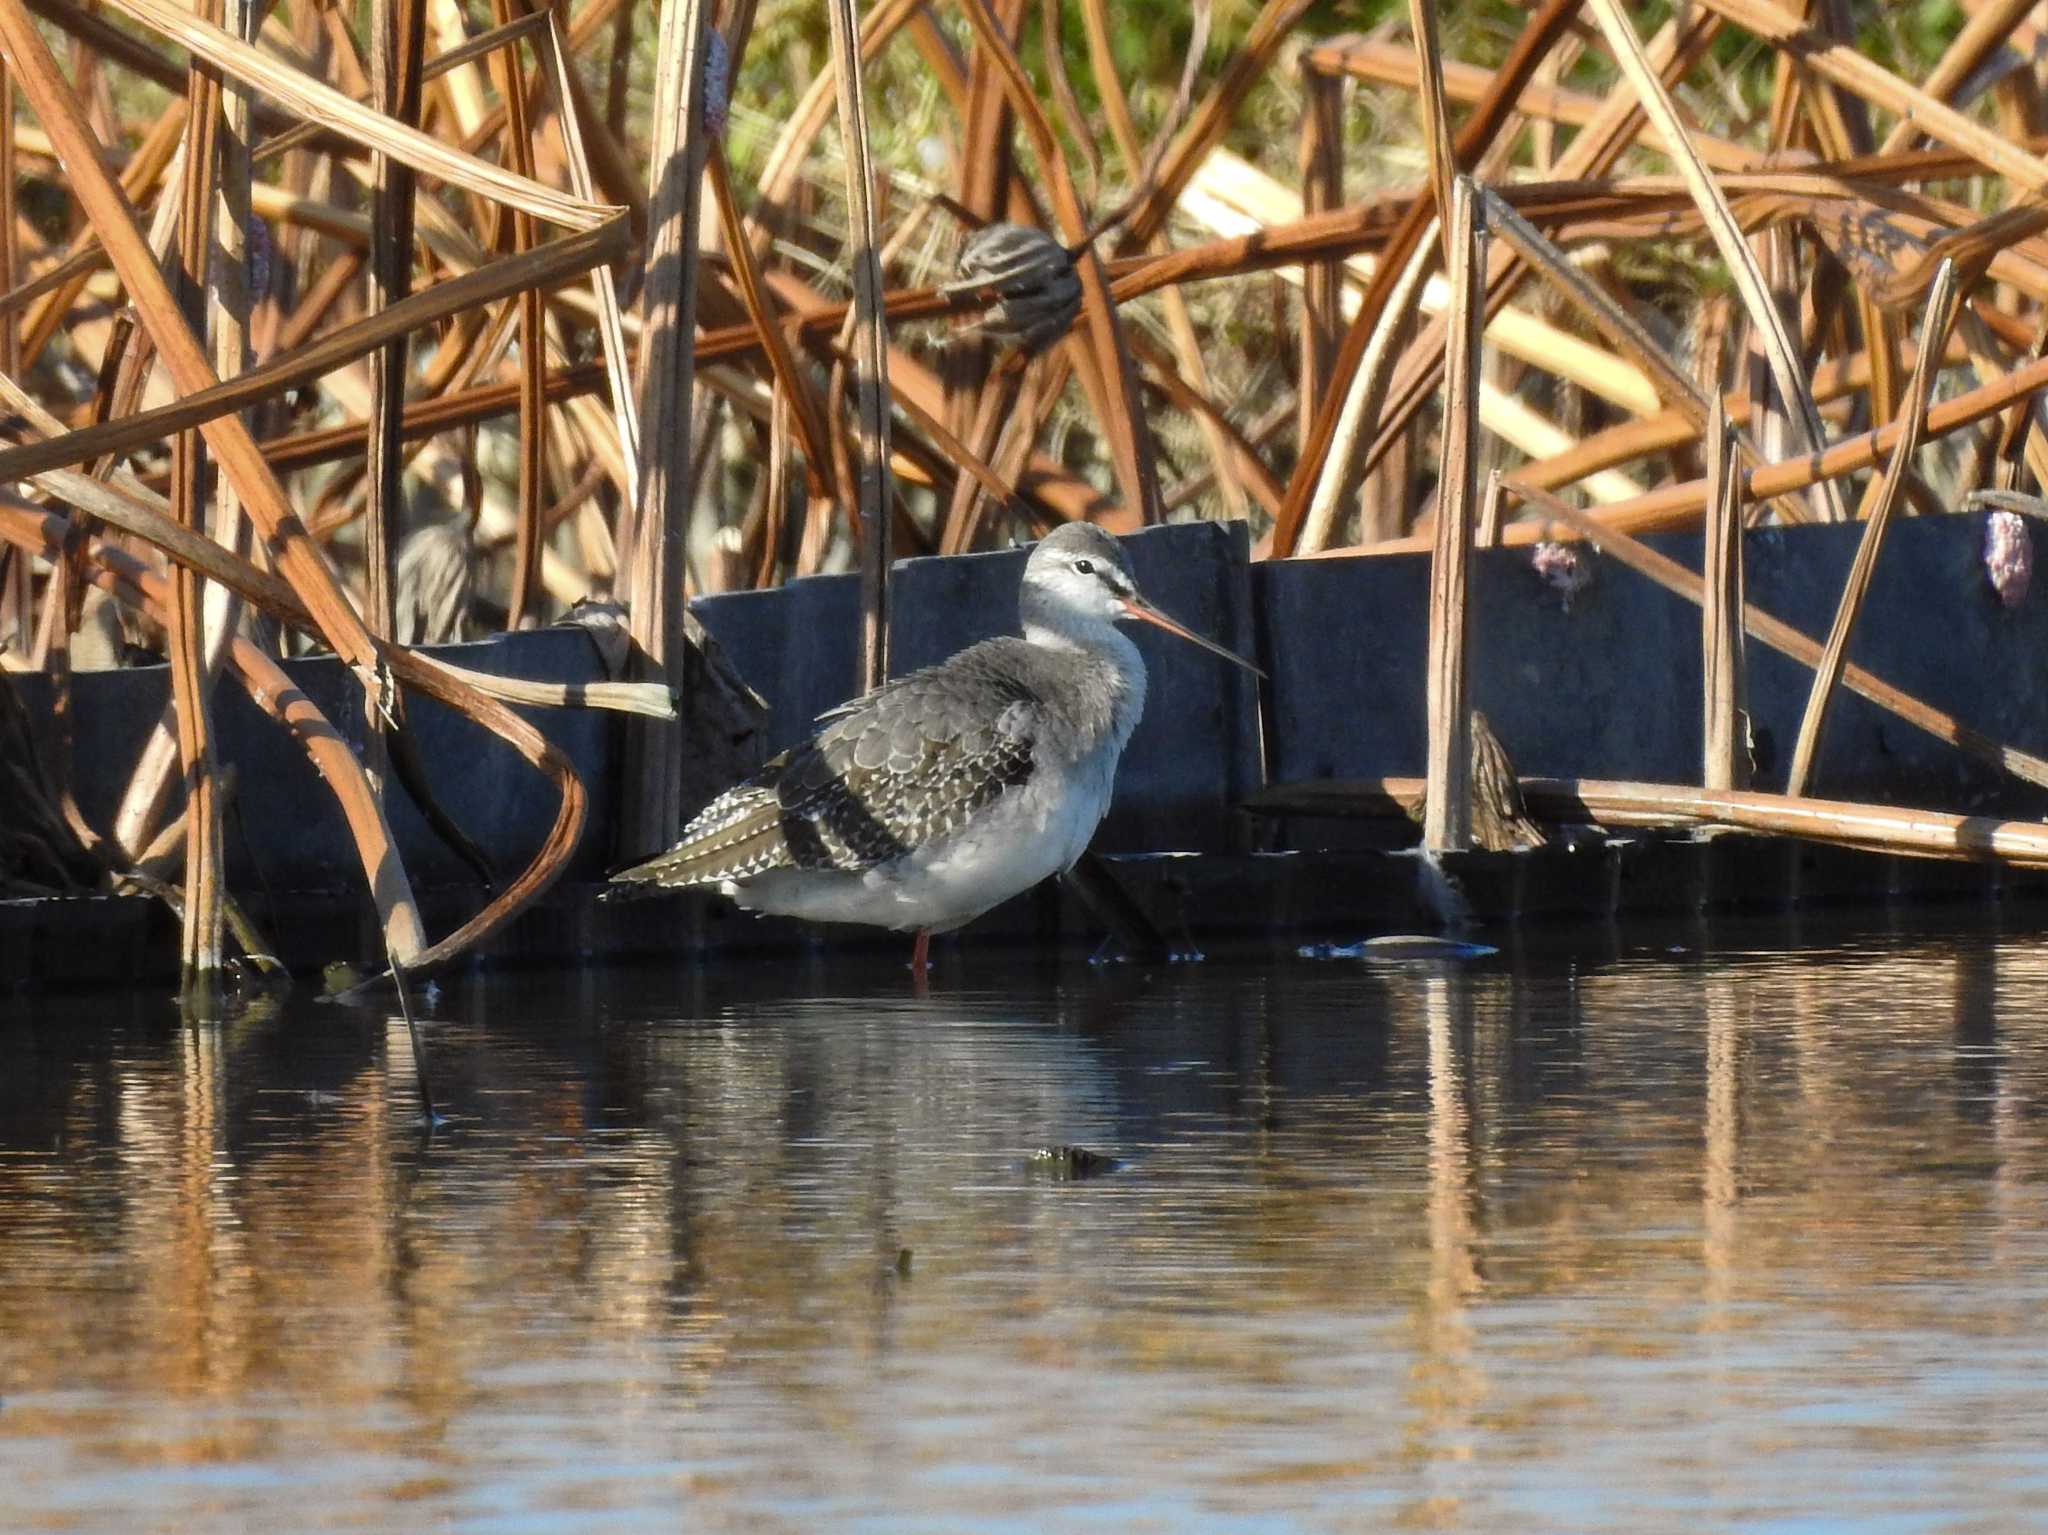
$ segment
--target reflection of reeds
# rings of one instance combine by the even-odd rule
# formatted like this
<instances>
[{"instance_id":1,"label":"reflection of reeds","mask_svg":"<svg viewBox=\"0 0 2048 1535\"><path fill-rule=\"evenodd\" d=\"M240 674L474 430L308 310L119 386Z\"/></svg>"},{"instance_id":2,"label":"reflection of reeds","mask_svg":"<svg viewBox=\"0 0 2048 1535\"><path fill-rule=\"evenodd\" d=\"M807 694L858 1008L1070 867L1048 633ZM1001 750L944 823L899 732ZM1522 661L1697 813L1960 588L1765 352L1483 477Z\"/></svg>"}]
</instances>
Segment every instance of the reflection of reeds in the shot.
<instances>
[{"instance_id":1,"label":"reflection of reeds","mask_svg":"<svg viewBox=\"0 0 2048 1535\"><path fill-rule=\"evenodd\" d=\"M1704 1152L1701 1185L1703 1244L1702 1256L1708 1301L1724 1306L1731 1292L1733 1259L1739 1235L1737 1208L1740 1192L1740 1060L1742 1008L1735 979L1719 975L1709 980L1705 990L1705 1069ZM1720 1317L1713 1317L1709 1325L1722 1325Z\"/></svg>"},{"instance_id":2,"label":"reflection of reeds","mask_svg":"<svg viewBox=\"0 0 2048 1535\"><path fill-rule=\"evenodd\" d=\"M1441 434L1456 466L1509 460L1483 536L1509 545L1697 524L1716 404L1734 436L1733 508L1748 520L1869 515L1871 554L1898 499L1925 512L2048 468L2029 401L2048 379L2034 339L2048 284L2041 160L2009 125L2043 117L2031 75L2000 76L1998 129L1966 99L2021 7L1987 4L1928 57L1892 68L1775 0L1709 0L1642 37L1620 0L1545 0L1501 50L1436 6L1410 6L1412 39L1316 37L1307 0L1269 0L1247 21L1192 7L1168 77L1125 77L1124 16L1088 0L1074 32L1057 5L971 0L943 26L910 4L833 8L831 58L806 85L749 39L811 22L764 5L667 0L658 22L615 0L558 9L494 0L486 26L423 0L378 0L361 36L312 0L287 0L261 28L247 1L110 0L110 16L53 0L0 0L0 47L26 114L5 124L0 257L0 373L15 403L0 474L47 499L0 505L0 642L57 678L88 586L145 608L173 651L177 705L104 852L131 857L169 813L173 757L188 780L190 963L212 965L206 681L215 672L248 686L260 660L238 653L226 588L354 668L372 721L403 731L405 691L426 686L402 647L489 613L523 626L591 595L623 598L647 713L685 676L683 592L869 562L867 651L876 664L888 552L963 551L1079 516L1125 531L1179 512L1250 517L1262 555L1431 548L1441 509L1467 543L1463 468L1435 499L1410 484L1441 422L1449 337L1482 333L1493 354L1472 383L1482 445L1461 400ZM1005 351L995 324L940 347L913 327L1002 301L933 270L983 224L1040 229L1067 253L1046 312L1075 323ZM472 678L438 672L439 694L557 776L560 833L471 931L486 931L552 880L581 820L581 789ZM675 830L686 742L658 719L635 734L621 843L645 852ZM468 590L448 567L427 612L398 613L394 569L407 534L443 524L469 527ZM1463 286L1442 287L1445 199L1469 177L1494 240ZM367 867L391 870L379 774L329 758ZM1347 102L1412 125L1404 184L1346 201L1380 166ZM1731 34L1763 44L1743 83L1771 95L1758 127L1736 120L1722 74ZM394 958L420 960L401 872L374 883ZM2037 765L1892 692L1887 703L2027 776ZM165 252L213 299L210 337L159 275ZM1808 720L1817 744L1841 644L1827 647ZM1711 778L1737 782L1726 693ZM1955 346L1930 285L1952 272ZM637 60L654 68L651 110L627 89ZM1961 360L1970 387L1944 398L1934 374ZM1920 364L1906 321L1932 307ZM1938 469L1915 443L1963 445Z\"/></svg>"},{"instance_id":3,"label":"reflection of reeds","mask_svg":"<svg viewBox=\"0 0 2048 1535\"><path fill-rule=\"evenodd\" d=\"M1673 1413L1724 1422L1718 1358L1746 1392L1820 1381L1852 1400L1877 1365L1946 1339L1965 1360L2033 1325L2023 1260L2042 1239L2040 1096L2048 1081L2048 969L2029 937L1991 951L1954 945L1588 963L1564 974L1383 968L1369 983L1283 972L1152 979L1106 1006L1093 989L1036 985L940 1030L910 1013L677 991L656 1006L672 1027L575 1032L546 1020L620 1014L606 981L465 988L441 1026L437 1059L494 1108L484 1129L424 1147L403 1103L404 1029L373 1014L303 1052L303 1014L186 1031L55 1029L35 1093L12 1100L0 1201L0 1331L8 1340L10 1430L112 1442L146 1419L150 1451L234 1463L400 1444L404 1474L500 1492L503 1470L474 1447L516 1413L620 1423L658 1412L665 1434L770 1433L784 1415L862 1449L902 1421L873 1409L878 1356L908 1407L957 1414L965 1381L1115 1381L1121 1411L1076 1421L1071 1391L975 1395L984 1455L1048 1442L1014 1428L1056 1426L1097 1447L1215 1427L1234 1467L1255 1431L1306 1461L1327 1435L1345 1475L1424 1484L1474 1447L1567 1458L1613 1400L1584 1382L1667 1362ZM1130 1151L1131 1166L1084 1189L1033 1181L1016 1158L1051 1134ZM1844 1355L1772 1361L1787 1328L1849 1337ZM881 1279L900 1244L916 1254L911 1280ZM751 1473L785 1498L787 1462ZM350 1497L389 1510L377 1483Z\"/></svg>"}]
</instances>

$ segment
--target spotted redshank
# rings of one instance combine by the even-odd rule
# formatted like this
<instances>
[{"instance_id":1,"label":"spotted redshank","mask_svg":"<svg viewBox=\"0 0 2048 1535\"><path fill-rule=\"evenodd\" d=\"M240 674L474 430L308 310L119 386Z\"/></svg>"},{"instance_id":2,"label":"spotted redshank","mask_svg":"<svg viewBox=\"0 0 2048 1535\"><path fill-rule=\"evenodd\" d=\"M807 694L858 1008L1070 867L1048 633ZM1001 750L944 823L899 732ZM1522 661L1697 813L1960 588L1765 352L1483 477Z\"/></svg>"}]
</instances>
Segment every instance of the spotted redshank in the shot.
<instances>
[{"instance_id":1,"label":"spotted redshank","mask_svg":"<svg viewBox=\"0 0 2048 1535\"><path fill-rule=\"evenodd\" d=\"M619 882L667 888L716 887L744 909L817 921L864 924L916 933L912 969L923 974L931 933L952 930L1077 862L1109 807L1117 763L1145 704L1146 673L1137 648L1115 625L1125 619L1144 620L1256 673L1256 667L1169 619L1140 595L1118 542L1091 524L1063 525L1035 547L1024 569L1019 598L1022 637L999 637L970 646L941 664L909 674L822 716L818 733L707 805L670 851L613 877Z\"/></svg>"}]
</instances>

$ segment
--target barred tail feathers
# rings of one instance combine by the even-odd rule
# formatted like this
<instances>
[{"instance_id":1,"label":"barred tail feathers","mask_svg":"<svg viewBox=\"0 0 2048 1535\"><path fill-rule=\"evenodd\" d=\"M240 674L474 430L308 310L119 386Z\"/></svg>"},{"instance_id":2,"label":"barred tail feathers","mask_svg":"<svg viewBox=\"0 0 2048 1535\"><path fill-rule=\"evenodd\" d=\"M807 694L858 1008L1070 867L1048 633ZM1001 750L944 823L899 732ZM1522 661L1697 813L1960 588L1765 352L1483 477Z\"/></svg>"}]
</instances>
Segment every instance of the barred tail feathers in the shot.
<instances>
[{"instance_id":1,"label":"barred tail feathers","mask_svg":"<svg viewBox=\"0 0 2048 1535\"><path fill-rule=\"evenodd\" d=\"M716 803L697 819L680 843L654 858L612 874L612 883L668 889L715 887L733 880L792 863L782 829L782 809L773 792L756 792L740 803Z\"/></svg>"}]
</instances>

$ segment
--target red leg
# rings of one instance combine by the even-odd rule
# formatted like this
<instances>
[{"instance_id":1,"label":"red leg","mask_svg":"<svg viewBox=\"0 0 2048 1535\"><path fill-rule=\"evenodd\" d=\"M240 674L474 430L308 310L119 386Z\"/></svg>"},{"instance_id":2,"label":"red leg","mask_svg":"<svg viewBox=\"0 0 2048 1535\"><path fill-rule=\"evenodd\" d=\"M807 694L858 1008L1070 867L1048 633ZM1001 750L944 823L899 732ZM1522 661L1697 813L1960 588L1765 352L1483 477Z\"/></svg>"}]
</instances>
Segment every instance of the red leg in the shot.
<instances>
[{"instance_id":1,"label":"red leg","mask_svg":"<svg viewBox=\"0 0 2048 1535\"><path fill-rule=\"evenodd\" d=\"M912 972L921 978L929 969L929 951L930 929L919 928L916 933L911 964Z\"/></svg>"}]
</instances>

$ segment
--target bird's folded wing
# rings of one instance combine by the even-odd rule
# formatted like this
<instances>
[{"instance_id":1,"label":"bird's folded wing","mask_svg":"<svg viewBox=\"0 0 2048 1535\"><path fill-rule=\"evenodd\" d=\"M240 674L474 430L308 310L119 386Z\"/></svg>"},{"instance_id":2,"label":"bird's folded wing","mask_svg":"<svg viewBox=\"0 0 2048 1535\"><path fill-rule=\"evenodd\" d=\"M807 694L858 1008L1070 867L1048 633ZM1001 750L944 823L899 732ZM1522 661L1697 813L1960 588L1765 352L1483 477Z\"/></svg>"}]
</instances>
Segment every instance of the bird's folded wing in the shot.
<instances>
[{"instance_id":1,"label":"bird's folded wing","mask_svg":"<svg viewBox=\"0 0 2048 1535\"><path fill-rule=\"evenodd\" d=\"M828 716L825 730L708 805L670 851L614 878L677 887L723 883L782 868L860 871L888 862L961 827L969 816L1030 777L1039 711L1036 699L1019 687L992 715L986 679L970 690L958 677L936 670L908 676Z\"/></svg>"}]
</instances>

